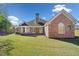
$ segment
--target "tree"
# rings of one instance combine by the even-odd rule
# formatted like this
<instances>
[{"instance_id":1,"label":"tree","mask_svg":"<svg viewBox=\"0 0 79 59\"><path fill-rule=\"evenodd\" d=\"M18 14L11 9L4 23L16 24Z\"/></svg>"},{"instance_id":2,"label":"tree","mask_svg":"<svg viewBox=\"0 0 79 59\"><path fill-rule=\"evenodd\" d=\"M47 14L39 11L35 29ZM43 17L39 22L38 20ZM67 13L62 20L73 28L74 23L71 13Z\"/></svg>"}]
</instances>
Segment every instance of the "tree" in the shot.
<instances>
[{"instance_id":1,"label":"tree","mask_svg":"<svg viewBox=\"0 0 79 59\"><path fill-rule=\"evenodd\" d=\"M7 20L8 19L3 16L0 16L0 32L8 32L8 31L11 27L11 23Z\"/></svg>"},{"instance_id":2,"label":"tree","mask_svg":"<svg viewBox=\"0 0 79 59\"><path fill-rule=\"evenodd\" d=\"M5 33L9 32L10 29L12 25L9 21L7 17L8 13L7 12L6 6L5 8L4 4L0 4L0 8L1 6L0 11L0 32L7 32Z\"/></svg>"},{"instance_id":3,"label":"tree","mask_svg":"<svg viewBox=\"0 0 79 59\"><path fill-rule=\"evenodd\" d=\"M8 20L7 15L8 15L7 11L5 7L5 4L0 4L0 35L2 31L2 34L4 32L5 33L9 32L10 29L12 25L11 24ZM4 38L6 39L0 38L0 55L3 55L1 56L6 55L10 55L9 51L11 51L13 49L12 42L11 40Z\"/></svg>"}]
</instances>

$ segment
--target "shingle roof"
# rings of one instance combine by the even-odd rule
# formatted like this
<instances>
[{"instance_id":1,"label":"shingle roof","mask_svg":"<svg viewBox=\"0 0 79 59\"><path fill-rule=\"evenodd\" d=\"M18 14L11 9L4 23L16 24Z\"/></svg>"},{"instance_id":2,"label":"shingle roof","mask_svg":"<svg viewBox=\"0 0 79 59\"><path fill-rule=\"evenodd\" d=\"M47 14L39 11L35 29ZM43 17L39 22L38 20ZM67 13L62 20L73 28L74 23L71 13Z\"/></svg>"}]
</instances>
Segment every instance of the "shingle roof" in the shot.
<instances>
[{"instance_id":1,"label":"shingle roof","mask_svg":"<svg viewBox=\"0 0 79 59\"><path fill-rule=\"evenodd\" d=\"M24 22L19 25L24 26L26 25L27 27L27 25L32 26L42 26L47 22L45 20L40 18L39 15L39 13L36 13L36 15L35 19L31 20L33 21L28 22Z\"/></svg>"},{"instance_id":2,"label":"shingle roof","mask_svg":"<svg viewBox=\"0 0 79 59\"><path fill-rule=\"evenodd\" d=\"M32 26L42 26L47 22L45 20L41 19L35 19L29 22L28 23Z\"/></svg>"},{"instance_id":3,"label":"shingle roof","mask_svg":"<svg viewBox=\"0 0 79 59\"><path fill-rule=\"evenodd\" d=\"M72 22L76 24L77 20L70 14L63 9L64 10L62 10L57 14L55 14L57 15L52 18L51 19L50 21L45 24L46 25L50 23L57 17L62 13L65 14L66 18L67 17L72 21L74 21Z\"/></svg>"},{"instance_id":4,"label":"shingle roof","mask_svg":"<svg viewBox=\"0 0 79 59\"><path fill-rule=\"evenodd\" d=\"M21 22L23 23L19 24L19 26L28 26L31 25L26 22Z\"/></svg>"}]
</instances>

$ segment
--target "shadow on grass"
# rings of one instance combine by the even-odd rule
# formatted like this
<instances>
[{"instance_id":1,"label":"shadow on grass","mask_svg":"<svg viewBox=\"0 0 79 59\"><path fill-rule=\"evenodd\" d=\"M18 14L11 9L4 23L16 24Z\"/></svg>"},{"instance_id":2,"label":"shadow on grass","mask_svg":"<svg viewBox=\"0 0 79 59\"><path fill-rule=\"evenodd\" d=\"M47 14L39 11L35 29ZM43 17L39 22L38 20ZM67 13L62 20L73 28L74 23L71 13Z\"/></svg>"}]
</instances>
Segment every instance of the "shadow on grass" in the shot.
<instances>
[{"instance_id":1,"label":"shadow on grass","mask_svg":"<svg viewBox=\"0 0 79 59\"><path fill-rule=\"evenodd\" d=\"M52 38L50 39L54 39L66 42L74 44L79 46L79 36L75 36L75 38ZM26 36L35 37L41 35L45 35L43 34L20 34L16 33L16 35Z\"/></svg>"},{"instance_id":2,"label":"shadow on grass","mask_svg":"<svg viewBox=\"0 0 79 59\"><path fill-rule=\"evenodd\" d=\"M16 33L16 35L26 36L35 37L41 35L45 35L43 34L36 33L38 34L34 33L29 34L31 33L27 34L22 34Z\"/></svg>"},{"instance_id":3,"label":"shadow on grass","mask_svg":"<svg viewBox=\"0 0 79 59\"><path fill-rule=\"evenodd\" d=\"M79 46L79 36L75 36L75 38L63 38L62 39L60 38L55 39L58 40L70 43L74 44Z\"/></svg>"},{"instance_id":4,"label":"shadow on grass","mask_svg":"<svg viewBox=\"0 0 79 59\"><path fill-rule=\"evenodd\" d=\"M13 33L1 32L0 31L0 36L4 36L8 35L13 34Z\"/></svg>"}]
</instances>

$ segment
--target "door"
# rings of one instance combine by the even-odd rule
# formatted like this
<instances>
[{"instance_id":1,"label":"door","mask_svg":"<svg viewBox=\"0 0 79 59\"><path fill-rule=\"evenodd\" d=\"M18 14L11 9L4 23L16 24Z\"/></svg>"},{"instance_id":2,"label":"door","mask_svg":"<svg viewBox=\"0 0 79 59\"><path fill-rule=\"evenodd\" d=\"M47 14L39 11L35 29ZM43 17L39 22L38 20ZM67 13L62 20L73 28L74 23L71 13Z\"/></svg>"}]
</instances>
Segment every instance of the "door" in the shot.
<instances>
[{"instance_id":1,"label":"door","mask_svg":"<svg viewBox=\"0 0 79 59\"><path fill-rule=\"evenodd\" d=\"M35 29L35 33L39 33L39 28L37 26Z\"/></svg>"}]
</instances>

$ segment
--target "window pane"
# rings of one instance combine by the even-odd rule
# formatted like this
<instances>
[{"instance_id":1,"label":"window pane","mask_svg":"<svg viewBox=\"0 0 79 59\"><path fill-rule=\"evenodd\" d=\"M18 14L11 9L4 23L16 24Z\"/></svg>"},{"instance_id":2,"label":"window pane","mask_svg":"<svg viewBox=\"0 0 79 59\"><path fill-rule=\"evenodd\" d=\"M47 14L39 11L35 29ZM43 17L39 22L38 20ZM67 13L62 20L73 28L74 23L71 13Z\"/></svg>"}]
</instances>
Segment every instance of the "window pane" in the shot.
<instances>
[{"instance_id":1,"label":"window pane","mask_svg":"<svg viewBox=\"0 0 79 59\"><path fill-rule=\"evenodd\" d=\"M63 23L59 23L58 26L58 30L59 34L64 34L65 30L64 28L65 28Z\"/></svg>"},{"instance_id":2,"label":"window pane","mask_svg":"<svg viewBox=\"0 0 79 59\"><path fill-rule=\"evenodd\" d=\"M23 27L23 33L25 33L25 27Z\"/></svg>"}]
</instances>

